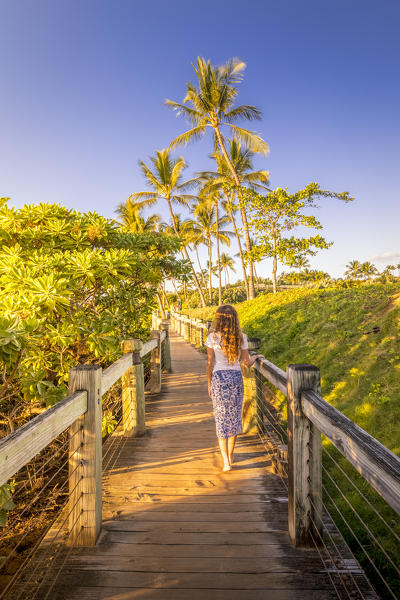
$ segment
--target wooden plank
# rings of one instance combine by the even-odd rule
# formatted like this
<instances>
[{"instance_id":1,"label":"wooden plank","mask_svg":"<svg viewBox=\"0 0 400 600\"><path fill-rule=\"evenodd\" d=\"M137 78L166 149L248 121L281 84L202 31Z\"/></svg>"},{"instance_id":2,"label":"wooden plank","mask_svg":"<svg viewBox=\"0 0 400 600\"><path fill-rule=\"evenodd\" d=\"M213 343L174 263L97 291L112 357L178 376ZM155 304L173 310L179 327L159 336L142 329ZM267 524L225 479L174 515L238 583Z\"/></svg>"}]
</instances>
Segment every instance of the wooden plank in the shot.
<instances>
[{"instance_id":1,"label":"wooden plank","mask_svg":"<svg viewBox=\"0 0 400 600\"><path fill-rule=\"evenodd\" d=\"M283 562L280 557L273 556L274 547L269 546L269 554L265 557L253 557L247 547L247 557L237 556L232 561L232 557L221 557L217 560L210 557L188 557L184 556L176 557L165 556L161 557L136 557L133 561L130 556L109 555L103 556L99 554L93 555L82 555L74 556L70 562L71 566L80 570L117 571L153 572L164 573L172 572L181 573L297 573L314 573L319 571L314 562L309 560L309 556L285 558Z\"/></svg>"},{"instance_id":2,"label":"wooden plank","mask_svg":"<svg viewBox=\"0 0 400 600\"><path fill-rule=\"evenodd\" d=\"M287 532L287 521L283 520L284 527L282 527L282 520L278 520L268 523L264 521L242 523L237 520L226 522L213 522L209 521L196 522L192 520L188 522L181 521L177 522L134 520L127 519L121 520L112 520L103 522L103 529L107 531L142 532L177 533L244 533Z\"/></svg>"},{"instance_id":3,"label":"wooden plank","mask_svg":"<svg viewBox=\"0 0 400 600\"><path fill-rule=\"evenodd\" d=\"M278 367L271 362L264 358L265 359L258 359L254 365L253 368L261 373L265 378L282 392L286 397L287 393L287 380L286 373Z\"/></svg>"},{"instance_id":4,"label":"wooden plank","mask_svg":"<svg viewBox=\"0 0 400 600\"><path fill-rule=\"evenodd\" d=\"M109 367L103 371L102 378L102 393L104 394L113 386L132 365L132 353L127 353L115 362Z\"/></svg>"},{"instance_id":5,"label":"wooden plank","mask_svg":"<svg viewBox=\"0 0 400 600\"><path fill-rule=\"evenodd\" d=\"M253 573L249 574L243 573L178 573L174 572L164 573L152 572L152 573L113 571L96 571L72 569L69 578L74 585L97 586L106 586L113 587L117 590L122 587L134 588L139 587L170 589L236 589L240 590L253 589L273 590L280 589L290 590L298 588L305 590L326 590L331 586L325 573L299 573L295 579L292 573Z\"/></svg>"},{"instance_id":6,"label":"wooden plank","mask_svg":"<svg viewBox=\"0 0 400 600\"><path fill-rule=\"evenodd\" d=\"M205 593L204 589L196 589L192 588L180 589L128 588L120 588L116 591L114 587L85 587L83 583L82 586L67 589L68 600L141 600L145 599L158 600L199 600L205 600ZM211 589L206 591L207 597L211 600L292 600L294 596L298 600L337 600L337 595L334 591L326 590L306 590L296 589L294 595L293 591L274 589L270 595L264 590L234 590L230 589L222 590ZM370 596L364 595L365 600L369 600ZM61 596L59 600L65 600L65 596Z\"/></svg>"},{"instance_id":7,"label":"wooden plank","mask_svg":"<svg viewBox=\"0 0 400 600\"><path fill-rule=\"evenodd\" d=\"M153 349L157 347L158 343L158 339L152 339L142 344L144 345L143 346L140 352L140 355L142 358L152 351Z\"/></svg>"},{"instance_id":8,"label":"wooden plank","mask_svg":"<svg viewBox=\"0 0 400 600\"><path fill-rule=\"evenodd\" d=\"M188 522L201 523L214 523L217 519L219 523L236 523L240 517L248 523L265 523L265 512L251 510L245 511L242 507L241 515L237 515L237 509L233 514L230 508L222 512L199 512L195 507L191 512L187 510L181 510L180 507L185 508L185 505L175 505L170 511L160 511L154 509L150 511L138 511L130 517L131 522L138 522L142 523L146 522L188 523ZM103 524L107 527L108 523L107 521ZM276 511L275 505L271 510Z\"/></svg>"},{"instance_id":9,"label":"wooden plank","mask_svg":"<svg viewBox=\"0 0 400 600\"><path fill-rule=\"evenodd\" d=\"M236 544L232 545L220 543L212 544L154 544L150 543L142 544L104 541L104 535L102 539L89 555L86 549L79 549L77 555L83 563L85 556L125 556L133 558L162 558L166 557L175 558L228 558L235 559L247 557L253 559L259 558L268 559L272 558L279 559L281 563L285 564L286 558L294 560L299 558L299 550L293 547L288 539L284 542L266 542L262 544ZM318 552L308 549L306 553L302 553L300 557L308 558L316 570L322 568L322 563L318 561Z\"/></svg>"},{"instance_id":10,"label":"wooden plank","mask_svg":"<svg viewBox=\"0 0 400 600\"><path fill-rule=\"evenodd\" d=\"M6 483L11 477L66 429L87 410L87 392L79 391L64 398L55 405L25 424L16 431L3 438L0 442L0 485Z\"/></svg>"},{"instance_id":11,"label":"wooden plank","mask_svg":"<svg viewBox=\"0 0 400 600\"><path fill-rule=\"evenodd\" d=\"M335 408L324 400L321 396L311 391L303 392L301 400L303 412L308 418L337 448L369 483L388 503L396 512L400 515L400 458L393 453L378 441Z\"/></svg>"},{"instance_id":12,"label":"wooden plank","mask_svg":"<svg viewBox=\"0 0 400 600\"><path fill-rule=\"evenodd\" d=\"M288 544L289 540L287 532L278 531L276 532L228 533L198 532L176 532L170 533L115 531L106 531L104 535L104 541L109 542L120 542L136 544L183 544L192 545L207 544L212 545L216 544L263 545L267 543L278 543L280 542Z\"/></svg>"}]
</instances>

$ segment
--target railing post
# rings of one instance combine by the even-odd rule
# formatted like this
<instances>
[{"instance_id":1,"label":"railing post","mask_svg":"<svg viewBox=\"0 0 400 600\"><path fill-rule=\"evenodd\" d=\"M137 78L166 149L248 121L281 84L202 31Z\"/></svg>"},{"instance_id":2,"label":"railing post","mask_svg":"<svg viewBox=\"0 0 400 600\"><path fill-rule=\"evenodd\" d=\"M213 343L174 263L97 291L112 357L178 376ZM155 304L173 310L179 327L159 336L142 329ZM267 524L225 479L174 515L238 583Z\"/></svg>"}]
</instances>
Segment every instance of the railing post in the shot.
<instances>
[{"instance_id":1,"label":"railing post","mask_svg":"<svg viewBox=\"0 0 400 600\"><path fill-rule=\"evenodd\" d=\"M171 357L170 346L169 327L169 323L166 321L162 321L160 325L160 330L166 332L166 336L164 342L164 351L163 349L164 355L164 372L171 372Z\"/></svg>"},{"instance_id":2,"label":"railing post","mask_svg":"<svg viewBox=\"0 0 400 600\"><path fill-rule=\"evenodd\" d=\"M183 336L185 340L186 341L190 341L190 329L189 318L186 316L185 316L183 324L184 325L183 330Z\"/></svg>"},{"instance_id":3,"label":"railing post","mask_svg":"<svg viewBox=\"0 0 400 600\"><path fill-rule=\"evenodd\" d=\"M157 345L155 349L151 351L151 376L150 389L151 393L156 394L161 391L161 350L160 331L156 330L151 331L151 339L157 339Z\"/></svg>"},{"instance_id":4,"label":"railing post","mask_svg":"<svg viewBox=\"0 0 400 600\"><path fill-rule=\"evenodd\" d=\"M196 319L195 322L196 322L195 333L194 344L196 348L201 348L202 345L201 340L202 329L201 326L201 319Z\"/></svg>"},{"instance_id":5,"label":"railing post","mask_svg":"<svg viewBox=\"0 0 400 600\"><path fill-rule=\"evenodd\" d=\"M70 545L87 546L94 546L101 528L102 512L102 369L99 365L79 365L69 370L69 394L82 390L87 390L87 411L70 427L69 456L69 499L68 503L70 539Z\"/></svg>"},{"instance_id":6,"label":"railing post","mask_svg":"<svg viewBox=\"0 0 400 600\"><path fill-rule=\"evenodd\" d=\"M182 336L183 336L183 318L181 314L180 313L178 323L178 327L179 335Z\"/></svg>"},{"instance_id":7,"label":"railing post","mask_svg":"<svg viewBox=\"0 0 400 600\"><path fill-rule=\"evenodd\" d=\"M321 434L303 413L301 406L301 394L306 390L312 390L319 394L321 393L320 378L320 372L318 368L312 365L304 364L295 364L287 366L287 406L288 428L288 513L289 535L292 542L295 546L312 546L314 542L319 543L322 535L322 459Z\"/></svg>"},{"instance_id":8,"label":"railing post","mask_svg":"<svg viewBox=\"0 0 400 600\"><path fill-rule=\"evenodd\" d=\"M242 372L244 387L243 409L242 416L242 422L243 432L249 434L256 434L259 430L259 404L258 406L259 385L256 370L252 367L248 368L242 364ZM261 344L261 340L258 338L249 338L248 341L249 351L253 351L258 350Z\"/></svg>"},{"instance_id":9,"label":"railing post","mask_svg":"<svg viewBox=\"0 0 400 600\"><path fill-rule=\"evenodd\" d=\"M197 323L198 319L191 319L190 322L190 343L195 346L196 345L196 341Z\"/></svg>"},{"instance_id":10,"label":"railing post","mask_svg":"<svg viewBox=\"0 0 400 600\"><path fill-rule=\"evenodd\" d=\"M137 339L130 339L122 342L121 347L123 353L128 353L132 352L132 365L122 377L122 399L123 427L124 435L130 437L143 435L145 432L145 416L144 367L140 355L140 351L143 345L142 341Z\"/></svg>"}]
</instances>

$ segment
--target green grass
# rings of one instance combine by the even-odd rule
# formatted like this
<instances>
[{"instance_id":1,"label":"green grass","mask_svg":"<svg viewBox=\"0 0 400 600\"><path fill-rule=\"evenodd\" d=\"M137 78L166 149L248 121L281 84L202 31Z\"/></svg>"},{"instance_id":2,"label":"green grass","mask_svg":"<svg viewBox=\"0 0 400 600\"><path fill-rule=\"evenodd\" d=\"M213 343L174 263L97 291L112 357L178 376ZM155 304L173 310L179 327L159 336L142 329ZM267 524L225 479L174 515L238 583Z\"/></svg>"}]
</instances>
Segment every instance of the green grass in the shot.
<instances>
[{"instance_id":1,"label":"green grass","mask_svg":"<svg viewBox=\"0 0 400 600\"><path fill-rule=\"evenodd\" d=\"M255 300L236 305L243 329L247 334L261 339L261 352L271 361L283 369L290 363L309 363L317 365L321 369L322 391L324 398L395 453L400 455L400 284L372 284L349 289L331 288L320 290L302 288L257 296ZM326 474L323 480L329 493L356 535L364 544L396 593L400 598L400 582L380 549L371 542L349 504L358 512L396 564L400 564L400 547L375 515L324 452L324 465L345 496L345 500ZM400 519L325 439L324 446L373 504L400 535ZM331 502L326 497L326 503L337 524L383 598L390 598L379 578ZM217 307L185 311L191 316L211 320Z\"/></svg>"}]
</instances>

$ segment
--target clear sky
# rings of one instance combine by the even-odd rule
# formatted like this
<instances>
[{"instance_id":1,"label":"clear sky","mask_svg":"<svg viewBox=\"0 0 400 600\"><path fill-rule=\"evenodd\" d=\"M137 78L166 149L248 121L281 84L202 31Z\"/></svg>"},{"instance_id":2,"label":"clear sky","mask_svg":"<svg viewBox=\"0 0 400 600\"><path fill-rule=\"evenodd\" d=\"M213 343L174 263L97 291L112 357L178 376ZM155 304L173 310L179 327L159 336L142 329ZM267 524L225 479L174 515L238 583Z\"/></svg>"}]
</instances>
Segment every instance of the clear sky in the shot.
<instances>
[{"instance_id":1,"label":"clear sky","mask_svg":"<svg viewBox=\"0 0 400 600\"><path fill-rule=\"evenodd\" d=\"M315 180L327 189L350 192L356 199L350 206L331 200L322 202L318 214L327 237L335 245L312 260L312 266L340 276L349 259L374 260L379 268L400 261L399 211L400 127L400 2L396 0L229 0L204 0L200 3L177 0L0 0L1 45L0 62L0 196L10 196L15 207L26 203L57 202L82 210L94 210L113 218L116 205L124 201L130 193L145 189L137 162L167 145L187 126L162 104L166 98L182 101L186 82L194 77L191 65L199 54L219 65L235 55L248 63L238 102L259 105L264 119L253 126L270 145L270 155L256 159L256 167L270 170L271 185L298 189ZM189 165L186 174L209 167L210 135L200 143L181 150ZM167 220L166 207L160 206L158 211ZM266 261L260 271L266 275L270 268Z\"/></svg>"}]
</instances>

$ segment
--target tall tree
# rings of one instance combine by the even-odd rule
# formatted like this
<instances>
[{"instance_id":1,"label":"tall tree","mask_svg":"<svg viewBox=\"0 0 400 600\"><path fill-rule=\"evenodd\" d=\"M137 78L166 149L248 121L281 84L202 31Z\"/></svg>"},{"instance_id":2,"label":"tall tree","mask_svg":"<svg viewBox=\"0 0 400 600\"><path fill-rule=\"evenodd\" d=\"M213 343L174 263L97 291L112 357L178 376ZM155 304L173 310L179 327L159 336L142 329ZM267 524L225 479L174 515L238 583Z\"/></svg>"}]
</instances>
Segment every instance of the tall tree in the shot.
<instances>
[{"instance_id":1,"label":"tall tree","mask_svg":"<svg viewBox=\"0 0 400 600\"><path fill-rule=\"evenodd\" d=\"M357 260L351 260L346 266L345 276L351 279L358 279L361 275L361 263Z\"/></svg>"},{"instance_id":2,"label":"tall tree","mask_svg":"<svg viewBox=\"0 0 400 600\"><path fill-rule=\"evenodd\" d=\"M224 193L225 199L223 206L227 213L230 217L232 222L237 240L242 267L244 280L248 299L249 299L249 287L245 259L240 236L236 223L234 214L238 208L240 209L243 227L251 247L251 239L249 235L246 206L244 201L239 201L239 206L235 200L235 193L234 189L235 183L230 169L223 155L219 152L215 152L210 156L215 159L217 164L217 171L204 171L196 174L200 181L206 181L204 189L211 191L218 189ZM241 184L261 191L267 189L266 186L269 181L269 172L265 170L253 170L253 162L254 153L244 146L234 137L229 143L229 157ZM251 267L255 270L253 262Z\"/></svg>"},{"instance_id":3,"label":"tall tree","mask_svg":"<svg viewBox=\"0 0 400 600\"><path fill-rule=\"evenodd\" d=\"M304 210L315 207L315 200L320 197L332 197L348 201L353 200L347 192L339 193L322 190L318 184L312 183L294 194L289 194L287 189L279 188L270 192L265 196L248 189L244 192L251 207L252 217L250 222L254 230L257 241L257 245L252 248L254 258L272 257L273 261L272 279L273 283L273 291L277 292L277 265L279 260L289 267L300 257L305 257L316 254L317 250L327 248L332 245L321 236L316 235L305 238L292 236L288 237L287 233L300 226L319 230L323 227L314 215L304 214Z\"/></svg>"},{"instance_id":4,"label":"tall tree","mask_svg":"<svg viewBox=\"0 0 400 600\"><path fill-rule=\"evenodd\" d=\"M149 158L153 164L153 171L142 161L138 161L149 186L153 188L151 192L147 191L132 194L131 198L138 200L144 199L156 201L161 199L167 202L171 218L172 226L176 235L180 235L177 230L172 204L176 203L187 206L194 197L185 193L190 184L187 182L182 182L182 172L186 166L185 160L181 157L174 159L171 155L168 149L162 149ZM182 248L184 256L191 268L194 283L199 294L202 306L206 306L205 298L194 268L185 245Z\"/></svg>"},{"instance_id":5,"label":"tall tree","mask_svg":"<svg viewBox=\"0 0 400 600\"><path fill-rule=\"evenodd\" d=\"M212 240L215 239L229 246L232 236L232 232L222 230L230 220L226 215L219 217L217 226L215 203L206 200L199 203L196 207L194 211L197 223L199 224L202 229L205 243L208 249L208 253L209 259L208 263L209 271L209 299L211 305L212 303L212 268L213 264L212 257Z\"/></svg>"},{"instance_id":6,"label":"tall tree","mask_svg":"<svg viewBox=\"0 0 400 600\"><path fill-rule=\"evenodd\" d=\"M360 268L360 272L362 276L368 280L370 280L373 276L377 275L378 271L375 265L369 261L365 261L367 262L362 263ZM392 270L387 268L388 272Z\"/></svg>"},{"instance_id":7,"label":"tall tree","mask_svg":"<svg viewBox=\"0 0 400 600\"><path fill-rule=\"evenodd\" d=\"M225 291L230 280L229 279L228 269L229 269L235 273L234 262L233 258L231 257L226 253L222 253L220 258L221 266L221 267L224 271L225 277Z\"/></svg>"},{"instance_id":8,"label":"tall tree","mask_svg":"<svg viewBox=\"0 0 400 600\"><path fill-rule=\"evenodd\" d=\"M242 80L245 63L235 58L230 60L226 64L219 67L214 66L203 58L198 57L194 70L197 77L197 85L187 82L187 92L182 104L168 99L165 103L195 126L174 139L171 143L171 148L186 144L204 137L208 127L214 132L214 145L215 149L219 148L230 170L233 180L239 191L239 199L244 228L247 252L251 261L251 246L244 202L240 192L240 180L227 151L225 140L222 131L223 127L229 127L232 135L245 144L250 151L266 154L268 150L267 143L254 132L233 124L243 119L248 121L261 119L261 113L259 109L251 105L233 106L238 93L237 86ZM250 261L249 268L249 298L255 298L253 269Z\"/></svg>"},{"instance_id":9,"label":"tall tree","mask_svg":"<svg viewBox=\"0 0 400 600\"><path fill-rule=\"evenodd\" d=\"M142 213L144 208L155 203L156 199L154 198L150 198L136 201L130 196L125 202L118 205L116 212L119 217L120 223L130 231L134 233L143 233L149 231L156 231L160 222L160 217L156 213L145 218Z\"/></svg>"}]
</instances>

